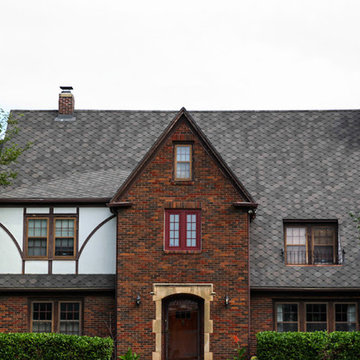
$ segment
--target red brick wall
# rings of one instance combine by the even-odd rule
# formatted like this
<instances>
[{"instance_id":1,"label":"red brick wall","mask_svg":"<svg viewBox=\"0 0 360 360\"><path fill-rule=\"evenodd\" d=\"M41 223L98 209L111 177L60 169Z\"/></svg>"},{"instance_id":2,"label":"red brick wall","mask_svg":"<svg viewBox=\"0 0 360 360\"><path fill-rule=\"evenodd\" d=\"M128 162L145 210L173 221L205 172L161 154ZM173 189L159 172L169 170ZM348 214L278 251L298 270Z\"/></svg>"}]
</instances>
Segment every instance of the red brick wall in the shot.
<instances>
[{"instance_id":1,"label":"red brick wall","mask_svg":"<svg viewBox=\"0 0 360 360\"><path fill-rule=\"evenodd\" d=\"M83 328L83 335L94 336L108 337L109 336L115 338L116 312L115 311L115 300L113 296L85 296L84 299L84 309L83 313L84 317Z\"/></svg>"},{"instance_id":2,"label":"red brick wall","mask_svg":"<svg viewBox=\"0 0 360 360\"><path fill-rule=\"evenodd\" d=\"M221 171L211 156L205 151L200 142L191 132L186 124L181 124L164 144L132 186L127 194L118 200L132 202L132 207L119 210L118 218L117 263L118 278L117 307L118 353L124 353L130 345L145 360L150 360L155 349L155 336L152 332L152 321L155 317L155 304L150 293L153 283L213 283L216 294L211 305L211 318L214 323L214 332L210 336L210 349L214 354L214 359L222 359L233 355L234 344L232 336L236 334L244 345L248 343L248 217L246 210L237 210L231 205L235 201L242 201L241 197ZM164 231L164 209L170 207L175 202L186 202L184 208L197 207L196 202L201 202L202 232L202 252L195 254L164 253L163 249ZM194 181L183 185L172 182L173 162L173 139L193 139ZM226 293L230 298L230 306L226 308L223 303ZM134 302L138 293L141 297L141 304L138 308Z\"/></svg>"},{"instance_id":3,"label":"red brick wall","mask_svg":"<svg viewBox=\"0 0 360 360\"><path fill-rule=\"evenodd\" d=\"M27 298L22 296L0 296L0 332L28 332L28 305Z\"/></svg>"},{"instance_id":4,"label":"red brick wall","mask_svg":"<svg viewBox=\"0 0 360 360\"><path fill-rule=\"evenodd\" d=\"M252 355L256 353L256 333L260 331L273 331L273 302L272 298L265 294L260 293L256 294L252 293L251 296L251 339L250 346Z\"/></svg>"},{"instance_id":5,"label":"red brick wall","mask_svg":"<svg viewBox=\"0 0 360 360\"><path fill-rule=\"evenodd\" d=\"M94 336L110 336L110 330L112 326L112 334L115 334L115 300L113 295L100 295L98 296L86 296L72 297L70 300L79 301L83 300L83 335ZM30 332L30 301L43 300L49 301L66 300L70 299L58 295L51 296L39 294L37 298L32 293L30 298L26 295L0 296L0 332Z\"/></svg>"}]
</instances>

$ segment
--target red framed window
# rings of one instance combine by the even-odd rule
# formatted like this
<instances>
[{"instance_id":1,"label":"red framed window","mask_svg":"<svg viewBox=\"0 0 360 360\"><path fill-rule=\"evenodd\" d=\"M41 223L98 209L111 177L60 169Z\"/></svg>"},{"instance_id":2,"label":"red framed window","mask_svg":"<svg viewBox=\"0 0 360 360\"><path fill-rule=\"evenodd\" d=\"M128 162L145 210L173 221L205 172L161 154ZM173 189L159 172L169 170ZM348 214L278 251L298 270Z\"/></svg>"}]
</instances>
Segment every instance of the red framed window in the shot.
<instances>
[{"instance_id":1,"label":"red framed window","mask_svg":"<svg viewBox=\"0 0 360 360\"><path fill-rule=\"evenodd\" d=\"M165 210L165 250L201 250L201 214L200 210Z\"/></svg>"}]
</instances>

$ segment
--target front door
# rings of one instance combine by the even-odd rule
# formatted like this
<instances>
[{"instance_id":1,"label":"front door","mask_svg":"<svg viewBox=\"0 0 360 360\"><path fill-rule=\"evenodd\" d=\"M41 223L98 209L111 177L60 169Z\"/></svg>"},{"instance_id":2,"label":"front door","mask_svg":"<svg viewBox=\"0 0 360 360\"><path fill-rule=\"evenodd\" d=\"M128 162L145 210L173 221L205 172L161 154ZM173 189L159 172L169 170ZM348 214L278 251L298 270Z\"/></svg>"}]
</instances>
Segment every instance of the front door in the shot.
<instances>
[{"instance_id":1,"label":"front door","mask_svg":"<svg viewBox=\"0 0 360 360\"><path fill-rule=\"evenodd\" d=\"M165 360L200 360L203 358L201 354L202 340L201 335L202 323L202 302L199 298L187 296L176 296L164 301L165 315L164 313L165 321L164 327L165 331Z\"/></svg>"}]
</instances>

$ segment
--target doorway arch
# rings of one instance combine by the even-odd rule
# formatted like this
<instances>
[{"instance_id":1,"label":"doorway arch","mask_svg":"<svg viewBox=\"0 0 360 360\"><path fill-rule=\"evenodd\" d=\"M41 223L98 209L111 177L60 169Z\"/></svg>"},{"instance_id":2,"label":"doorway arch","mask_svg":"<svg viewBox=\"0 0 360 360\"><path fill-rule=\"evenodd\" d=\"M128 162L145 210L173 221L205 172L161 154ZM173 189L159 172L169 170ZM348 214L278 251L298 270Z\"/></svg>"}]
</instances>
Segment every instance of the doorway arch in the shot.
<instances>
[{"instance_id":1,"label":"doorway arch","mask_svg":"<svg viewBox=\"0 0 360 360\"><path fill-rule=\"evenodd\" d=\"M153 331L155 334L155 350L153 353L152 360L165 360L166 358L165 347L164 328L165 307L163 304L163 299L165 306L168 300L185 298L183 300L189 300L200 299L196 301L200 306L200 314L202 314L203 318L199 323L200 327L200 352L201 356L200 359L209 360L213 360L213 355L210 351L210 335L213 331L213 323L210 317L210 302L213 301L213 285L201 283L201 284L158 283L153 285L153 300L155 303L155 318L153 321ZM185 314L178 314L178 316L189 316ZM176 317L176 309L174 309ZM185 307L190 304L188 303Z\"/></svg>"}]
</instances>

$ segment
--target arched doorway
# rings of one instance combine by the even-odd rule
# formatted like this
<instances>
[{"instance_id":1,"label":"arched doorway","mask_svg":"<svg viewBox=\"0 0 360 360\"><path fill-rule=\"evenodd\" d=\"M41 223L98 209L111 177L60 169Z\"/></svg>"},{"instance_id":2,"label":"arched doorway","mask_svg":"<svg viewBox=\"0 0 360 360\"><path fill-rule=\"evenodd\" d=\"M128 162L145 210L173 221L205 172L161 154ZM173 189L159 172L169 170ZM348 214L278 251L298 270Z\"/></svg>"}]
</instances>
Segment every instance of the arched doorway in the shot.
<instances>
[{"instance_id":1,"label":"arched doorway","mask_svg":"<svg viewBox=\"0 0 360 360\"><path fill-rule=\"evenodd\" d=\"M163 342L164 346L163 353L164 355L163 360L203 360L204 356L204 300L197 296L186 294L179 294L166 297L163 301Z\"/></svg>"}]
</instances>

